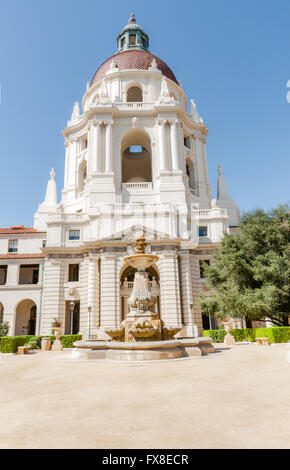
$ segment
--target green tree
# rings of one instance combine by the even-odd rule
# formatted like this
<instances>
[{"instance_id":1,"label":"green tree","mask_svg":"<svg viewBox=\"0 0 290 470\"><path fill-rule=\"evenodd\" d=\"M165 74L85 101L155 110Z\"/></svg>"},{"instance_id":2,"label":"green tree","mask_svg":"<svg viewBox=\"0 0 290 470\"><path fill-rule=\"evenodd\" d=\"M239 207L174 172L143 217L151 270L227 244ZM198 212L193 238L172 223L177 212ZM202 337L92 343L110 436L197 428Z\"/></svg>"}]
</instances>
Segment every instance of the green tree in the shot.
<instances>
[{"instance_id":1,"label":"green tree","mask_svg":"<svg viewBox=\"0 0 290 470\"><path fill-rule=\"evenodd\" d=\"M208 286L214 289L214 301L218 303L215 314L218 318L227 316L245 318L260 321L267 318L274 324L278 326L287 325L290 312L290 216L289 204L285 204L267 212L260 209L245 213L242 218L238 228L238 232L234 235L225 234L219 251L215 253L214 259L215 265L211 266L204 265L204 271Z\"/></svg>"},{"instance_id":2,"label":"green tree","mask_svg":"<svg viewBox=\"0 0 290 470\"><path fill-rule=\"evenodd\" d=\"M212 296L201 296L199 299L199 303L201 307L202 313L209 316L210 328L211 330L212 328L211 321L211 317L214 316L220 316L219 308L219 304L215 296L211 295Z\"/></svg>"},{"instance_id":3,"label":"green tree","mask_svg":"<svg viewBox=\"0 0 290 470\"><path fill-rule=\"evenodd\" d=\"M8 334L9 328L9 322L6 321L6 322L1 323L0 326L0 337L5 336Z\"/></svg>"}]
</instances>

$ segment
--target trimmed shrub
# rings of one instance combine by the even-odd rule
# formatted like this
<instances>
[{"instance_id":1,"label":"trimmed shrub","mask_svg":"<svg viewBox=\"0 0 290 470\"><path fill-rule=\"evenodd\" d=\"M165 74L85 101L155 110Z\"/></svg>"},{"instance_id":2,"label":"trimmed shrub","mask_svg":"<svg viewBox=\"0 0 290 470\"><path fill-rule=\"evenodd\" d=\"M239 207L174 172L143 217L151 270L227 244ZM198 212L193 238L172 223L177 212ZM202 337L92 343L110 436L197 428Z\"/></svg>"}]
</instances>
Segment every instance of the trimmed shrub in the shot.
<instances>
[{"instance_id":1,"label":"trimmed shrub","mask_svg":"<svg viewBox=\"0 0 290 470\"><path fill-rule=\"evenodd\" d=\"M4 353L16 353L18 348L18 346L24 346L26 343L26 337L24 336L10 337L7 336L2 338L1 343L1 352Z\"/></svg>"},{"instance_id":2,"label":"trimmed shrub","mask_svg":"<svg viewBox=\"0 0 290 470\"><path fill-rule=\"evenodd\" d=\"M245 340L251 342L255 342L256 338L263 337L267 337L270 343L285 343L290 341L290 327L274 327L272 328L234 329L230 332L237 342L240 342ZM214 342L223 342L224 338L226 334L225 330L203 330L203 336L212 337Z\"/></svg>"},{"instance_id":3,"label":"trimmed shrub","mask_svg":"<svg viewBox=\"0 0 290 470\"><path fill-rule=\"evenodd\" d=\"M82 339L82 335L78 335L74 334L76 335L62 335L60 338L60 339L62 343L64 348L71 348L75 347L73 345L74 342Z\"/></svg>"},{"instance_id":4,"label":"trimmed shrub","mask_svg":"<svg viewBox=\"0 0 290 470\"><path fill-rule=\"evenodd\" d=\"M213 342L218 343L223 342L226 332L224 329L219 329L221 330L203 330L203 336L210 337L213 339Z\"/></svg>"},{"instance_id":5,"label":"trimmed shrub","mask_svg":"<svg viewBox=\"0 0 290 470\"><path fill-rule=\"evenodd\" d=\"M230 334L233 336L234 336L236 342L248 341L251 342L255 341L256 334L255 333L256 330L254 329L249 328L245 329L235 329L231 330Z\"/></svg>"},{"instance_id":6,"label":"trimmed shrub","mask_svg":"<svg viewBox=\"0 0 290 470\"><path fill-rule=\"evenodd\" d=\"M35 337L30 338L27 344L31 346L31 349L40 349L41 347L41 337L39 336L35 336Z\"/></svg>"},{"instance_id":7,"label":"trimmed shrub","mask_svg":"<svg viewBox=\"0 0 290 470\"><path fill-rule=\"evenodd\" d=\"M24 336L8 336L1 338L0 347L1 352L4 353L16 353L18 349L18 346L28 345L29 344L33 350L41 347L41 338L45 336L22 335ZM52 342L54 339L56 338L52 338Z\"/></svg>"},{"instance_id":8,"label":"trimmed shrub","mask_svg":"<svg viewBox=\"0 0 290 470\"><path fill-rule=\"evenodd\" d=\"M55 340L55 336L47 335L36 336L30 335L25 335L21 336L4 336L0 338L0 349L2 353L16 353L18 349L18 346L29 345L31 346L31 349L37 349L41 348L41 339L44 337L50 337L52 344ZM64 348L73 348L73 344L74 342L82 339L82 335L62 335L61 340Z\"/></svg>"}]
</instances>

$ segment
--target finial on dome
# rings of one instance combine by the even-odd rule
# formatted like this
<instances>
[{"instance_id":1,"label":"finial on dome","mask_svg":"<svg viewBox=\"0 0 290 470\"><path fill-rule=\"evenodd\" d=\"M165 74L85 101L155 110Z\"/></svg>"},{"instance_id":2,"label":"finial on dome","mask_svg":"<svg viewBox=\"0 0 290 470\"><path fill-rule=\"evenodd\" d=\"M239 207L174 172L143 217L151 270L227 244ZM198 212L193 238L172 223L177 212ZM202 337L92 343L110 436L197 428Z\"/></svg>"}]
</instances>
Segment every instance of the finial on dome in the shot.
<instances>
[{"instance_id":1,"label":"finial on dome","mask_svg":"<svg viewBox=\"0 0 290 470\"><path fill-rule=\"evenodd\" d=\"M129 24L136 24L136 20L133 12L131 12L129 20Z\"/></svg>"},{"instance_id":2,"label":"finial on dome","mask_svg":"<svg viewBox=\"0 0 290 470\"><path fill-rule=\"evenodd\" d=\"M218 174L221 175L222 175L222 168L219 164L218 166Z\"/></svg>"},{"instance_id":3,"label":"finial on dome","mask_svg":"<svg viewBox=\"0 0 290 470\"><path fill-rule=\"evenodd\" d=\"M132 12L129 18L128 23L122 30L117 38L118 51L123 51L127 50L134 49L148 50L149 44L149 37L144 31L141 26L137 24L134 13Z\"/></svg>"},{"instance_id":4,"label":"finial on dome","mask_svg":"<svg viewBox=\"0 0 290 470\"><path fill-rule=\"evenodd\" d=\"M53 181L55 177L55 172L53 167L50 172L50 176Z\"/></svg>"}]
</instances>

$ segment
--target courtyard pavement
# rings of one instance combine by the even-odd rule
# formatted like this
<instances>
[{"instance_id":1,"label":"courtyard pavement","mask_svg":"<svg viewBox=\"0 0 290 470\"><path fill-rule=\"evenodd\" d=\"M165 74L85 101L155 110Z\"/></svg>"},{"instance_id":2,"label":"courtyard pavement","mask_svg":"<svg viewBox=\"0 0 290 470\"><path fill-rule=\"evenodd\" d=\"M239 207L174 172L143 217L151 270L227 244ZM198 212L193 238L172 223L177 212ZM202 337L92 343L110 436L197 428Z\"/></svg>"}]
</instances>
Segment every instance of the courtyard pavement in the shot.
<instances>
[{"instance_id":1,"label":"courtyard pavement","mask_svg":"<svg viewBox=\"0 0 290 470\"><path fill-rule=\"evenodd\" d=\"M266 347L245 344L232 347L217 345L217 352L209 356L178 361L135 364L69 360L70 351L58 352L32 352L26 356L0 355L0 448L186 448L290 448L290 365L286 360L286 344Z\"/></svg>"}]
</instances>

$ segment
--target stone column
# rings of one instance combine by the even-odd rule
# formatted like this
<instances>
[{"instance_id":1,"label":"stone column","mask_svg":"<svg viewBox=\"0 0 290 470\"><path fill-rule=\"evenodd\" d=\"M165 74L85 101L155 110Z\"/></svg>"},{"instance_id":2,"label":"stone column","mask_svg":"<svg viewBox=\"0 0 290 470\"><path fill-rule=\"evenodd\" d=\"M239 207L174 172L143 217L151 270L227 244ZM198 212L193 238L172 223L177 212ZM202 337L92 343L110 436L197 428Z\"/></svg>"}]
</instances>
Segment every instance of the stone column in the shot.
<instances>
[{"instance_id":1,"label":"stone column","mask_svg":"<svg viewBox=\"0 0 290 470\"><path fill-rule=\"evenodd\" d=\"M88 174L90 175L94 169L94 125L93 123L89 123L88 128Z\"/></svg>"},{"instance_id":2,"label":"stone column","mask_svg":"<svg viewBox=\"0 0 290 470\"><path fill-rule=\"evenodd\" d=\"M100 139L101 135L100 128L101 125L100 122L96 122L98 123L94 123L94 127L93 132L94 135L93 140L93 150L94 148L93 155L93 171L101 171L101 167L100 148Z\"/></svg>"},{"instance_id":3,"label":"stone column","mask_svg":"<svg viewBox=\"0 0 290 470\"><path fill-rule=\"evenodd\" d=\"M193 322L193 313L192 309L193 307L192 286L191 269L190 258L191 254L182 254L180 257L180 267L181 287L181 291L182 299L181 299L183 315L184 325L187 326L192 326ZM192 331L186 333L191 336Z\"/></svg>"},{"instance_id":4,"label":"stone column","mask_svg":"<svg viewBox=\"0 0 290 470\"><path fill-rule=\"evenodd\" d=\"M193 310L193 327L195 336L201 336L203 328L202 321L201 307L200 306L198 300L200 296L204 292L202 292L200 275L199 258L192 255L190 258L191 273L192 285Z\"/></svg>"},{"instance_id":5,"label":"stone column","mask_svg":"<svg viewBox=\"0 0 290 470\"><path fill-rule=\"evenodd\" d=\"M51 333L51 324L55 316L60 321L63 328L66 328L65 334L68 334L70 330L69 314L66 316L66 303L64 295L64 290L63 286L66 281L67 283L67 265L66 261L60 258L50 260L46 260L45 265L43 283L43 288L42 307L40 323L41 323L40 330L40 335L46 335Z\"/></svg>"},{"instance_id":6,"label":"stone column","mask_svg":"<svg viewBox=\"0 0 290 470\"><path fill-rule=\"evenodd\" d=\"M119 326L120 317L119 304L119 276L117 270L117 261L115 253L106 253L101 256L101 294L100 317L100 326L104 329L107 327L115 327Z\"/></svg>"},{"instance_id":7,"label":"stone column","mask_svg":"<svg viewBox=\"0 0 290 470\"><path fill-rule=\"evenodd\" d=\"M91 327L99 327L99 310L96 299L98 291L98 287L97 264L97 259L89 259L88 276L88 306L92 306L91 317ZM88 327L89 325L89 316L88 314Z\"/></svg>"},{"instance_id":8,"label":"stone column","mask_svg":"<svg viewBox=\"0 0 290 470\"><path fill-rule=\"evenodd\" d=\"M172 170L176 170L180 169L179 159L178 150L178 130L177 128L178 124L178 120L175 120L171 125L170 133L171 143L172 163Z\"/></svg>"},{"instance_id":9,"label":"stone column","mask_svg":"<svg viewBox=\"0 0 290 470\"><path fill-rule=\"evenodd\" d=\"M208 180L207 181L206 166L205 168L206 163L204 161L203 143L201 137L196 137L194 136L195 143L196 159L198 171L198 184L199 194L200 198L207 198Z\"/></svg>"},{"instance_id":10,"label":"stone column","mask_svg":"<svg viewBox=\"0 0 290 470\"><path fill-rule=\"evenodd\" d=\"M71 186L75 186L76 163L77 147L77 139L72 139L70 145L70 153L69 162L68 181L68 185Z\"/></svg>"},{"instance_id":11,"label":"stone column","mask_svg":"<svg viewBox=\"0 0 290 470\"><path fill-rule=\"evenodd\" d=\"M64 183L64 187L66 188L68 184L68 180L69 162L69 143L67 140L65 143L65 170Z\"/></svg>"},{"instance_id":12,"label":"stone column","mask_svg":"<svg viewBox=\"0 0 290 470\"><path fill-rule=\"evenodd\" d=\"M108 122L106 126L106 151L105 170L107 172L111 172L113 171L112 156L112 123L110 122Z\"/></svg>"},{"instance_id":13,"label":"stone column","mask_svg":"<svg viewBox=\"0 0 290 470\"><path fill-rule=\"evenodd\" d=\"M166 169L166 163L165 144L165 126L166 124L164 120L163 121L159 121L159 142L160 162L160 170L162 170Z\"/></svg>"},{"instance_id":14,"label":"stone column","mask_svg":"<svg viewBox=\"0 0 290 470\"><path fill-rule=\"evenodd\" d=\"M181 157L180 168L185 174L186 172L186 166L184 150L184 141L183 128L181 123L179 123L177 132L178 136L178 146L180 157Z\"/></svg>"},{"instance_id":15,"label":"stone column","mask_svg":"<svg viewBox=\"0 0 290 470\"><path fill-rule=\"evenodd\" d=\"M160 273L160 296L161 318L167 325L176 325L181 326L180 292L179 282L178 263L177 257L175 252L167 251L162 253L158 266Z\"/></svg>"},{"instance_id":16,"label":"stone column","mask_svg":"<svg viewBox=\"0 0 290 470\"><path fill-rule=\"evenodd\" d=\"M6 285L17 285L19 282L19 274L20 264L17 263L13 264L12 263L8 265L7 274Z\"/></svg>"}]
</instances>

